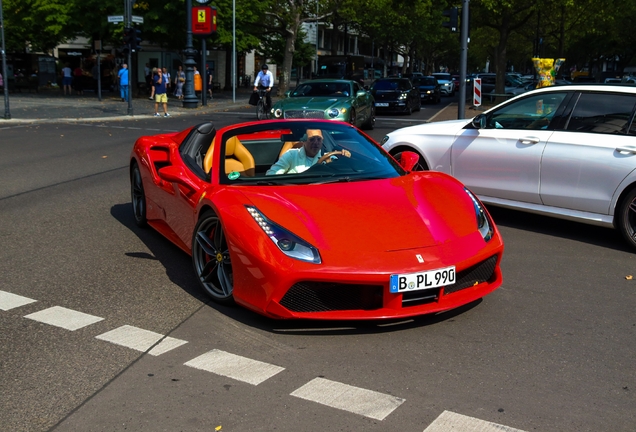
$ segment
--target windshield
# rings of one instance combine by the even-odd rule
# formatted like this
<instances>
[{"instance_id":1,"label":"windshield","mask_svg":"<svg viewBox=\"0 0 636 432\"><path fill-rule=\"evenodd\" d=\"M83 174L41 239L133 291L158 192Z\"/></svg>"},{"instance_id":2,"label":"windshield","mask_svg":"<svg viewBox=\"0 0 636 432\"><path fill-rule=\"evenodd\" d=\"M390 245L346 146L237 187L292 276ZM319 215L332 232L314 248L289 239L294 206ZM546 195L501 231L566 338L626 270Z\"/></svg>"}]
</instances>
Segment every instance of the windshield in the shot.
<instances>
[{"instance_id":1,"label":"windshield","mask_svg":"<svg viewBox=\"0 0 636 432\"><path fill-rule=\"evenodd\" d=\"M355 128L343 123L335 122L287 121L269 122L233 130L224 134L221 139L224 146L220 153L225 155L224 169L220 173L220 183L238 185L287 185L363 181L398 177L405 174L404 170L378 145Z\"/></svg>"},{"instance_id":2,"label":"windshield","mask_svg":"<svg viewBox=\"0 0 636 432\"><path fill-rule=\"evenodd\" d=\"M421 78L413 80L415 85L424 86L435 86L436 84L436 79L434 78Z\"/></svg>"},{"instance_id":3,"label":"windshield","mask_svg":"<svg viewBox=\"0 0 636 432\"><path fill-rule=\"evenodd\" d=\"M435 73L437 74L432 74L439 80L443 80L450 81L451 79L451 75L449 74L439 73Z\"/></svg>"},{"instance_id":4,"label":"windshield","mask_svg":"<svg viewBox=\"0 0 636 432\"><path fill-rule=\"evenodd\" d=\"M300 85L289 95L292 97L305 97L309 96L326 97L348 97L351 93L351 85L347 82L319 82L315 81L313 82L308 82Z\"/></svg>"},{"instance_id":5,"label":"windshield","mask_svg":"<svg viewBox=\"0 0 636 432\"><path fill-rule=\"evenodd\" d=\"M397 79L395 80L379 80L373 83L371 90L374 91L385 91L408 90L408 80L401 80Z\"/></svg>"}]
</instances>

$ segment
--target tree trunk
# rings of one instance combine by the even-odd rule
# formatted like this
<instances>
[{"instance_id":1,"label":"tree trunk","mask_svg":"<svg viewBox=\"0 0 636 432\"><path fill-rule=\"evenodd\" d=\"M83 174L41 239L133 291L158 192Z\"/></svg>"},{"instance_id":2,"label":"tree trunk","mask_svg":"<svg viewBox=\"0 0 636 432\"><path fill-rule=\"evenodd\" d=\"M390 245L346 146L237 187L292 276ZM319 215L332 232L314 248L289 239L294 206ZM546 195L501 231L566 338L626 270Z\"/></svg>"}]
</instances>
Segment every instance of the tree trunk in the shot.
<instances>
[{"instance_id":1,"label":"tree trunk","mask_svg":"<svg viewBox=\"0 0 636 432\"><path fill-rule=\"evenodd\" d=\"M296 33L299 25L297 22L289 31L286 38L284 56L278 91L278 95L283 95L288 90L290 81L290 73L292 68L293 56L295 49Z\"/></svg>"}]
</instances>

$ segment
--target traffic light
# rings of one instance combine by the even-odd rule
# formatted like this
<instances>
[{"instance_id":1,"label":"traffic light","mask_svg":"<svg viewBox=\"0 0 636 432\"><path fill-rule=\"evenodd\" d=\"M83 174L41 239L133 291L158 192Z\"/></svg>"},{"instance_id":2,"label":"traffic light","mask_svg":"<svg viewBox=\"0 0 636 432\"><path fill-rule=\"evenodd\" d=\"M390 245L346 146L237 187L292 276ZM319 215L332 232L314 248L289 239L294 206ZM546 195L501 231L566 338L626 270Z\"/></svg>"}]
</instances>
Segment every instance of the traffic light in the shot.
<instances>
[{"instance_id":1,"label":"traffic light","mask_svg":"<svg viewBox=\"0 0 636 432\"><path fill-rule=\"evenodd\" d=\"M126 47L131 45L133 41L134 30L135 29L126 27L125 29L124 27L123 39L123 43Z\"/></svg>"},{"instance_id":2,"label":"traffic light","mask_svg":"<svg viewBox=\"0 0 636 432\"><path fill-rule=\"evenodd\" d=\"M142 51L141 50L140 44L142 40L140 36L141 34L141 30L135 28L131 28L131 48L132 52L138 51Z\"/></svg>"},{"instance_id":3,"label":"traffic light","mask_svg":"<svg viewBox=\"0 0 636 432\"><path fill-rule=\"evenodd\" d=\"M449 20L442 23L443 27L449 28L451 32L458 32L458 7L453 7L443 11L443 17L449 17Z\"/></svg>"}]
</instances>

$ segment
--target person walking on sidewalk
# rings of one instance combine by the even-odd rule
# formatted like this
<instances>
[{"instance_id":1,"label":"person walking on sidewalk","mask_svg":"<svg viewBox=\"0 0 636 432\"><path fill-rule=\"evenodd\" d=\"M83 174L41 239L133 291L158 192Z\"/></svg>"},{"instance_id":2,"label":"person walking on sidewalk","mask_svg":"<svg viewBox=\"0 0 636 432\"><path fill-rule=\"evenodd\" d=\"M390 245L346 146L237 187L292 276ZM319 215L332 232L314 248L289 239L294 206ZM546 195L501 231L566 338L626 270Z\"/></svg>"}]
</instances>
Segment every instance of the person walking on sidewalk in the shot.
<instances>
[{"instance_id":1,"label":"person walking on sidewalk","mask_svg":"<svg viewBox=\"0 0 636 432\"><path fill-rule=\"evenodd\" d=\"M158 68L155 76L153 77L155 93L155 111L154 116L159 118L160 114L158 112L159 103L163 104L164 117L169 117L170 115L167 110L167 91L165 77L164 77L160 68Z\"/></svg>"},{"instance_id":2,"label":"person walking on sidewalk","mask_svg":"<svg viewBox=\"0 0 636 432\"><path fill-rule=\"evenodd\" d=\"M155 67L152 69L151 76L151 91L149 99L152 100L156 99L155 98L155 94L156 90L155 85L155 79L157 75L157 72L159 68Z\"/></svg>"},{"instance_id":3,"label":"person walking on sidewalk","mask_svg":"<svg viewBox=\"0 0 636 432\"><path fill-rule=\"evenodd\" d=\"M121 99L123 101L127 101L129 97L129 90L128 92L129 84L129 80L128 67L125 62L122 67L118 73L118 77L120 89Z\"/></svg>"},{"instance_id":4,"label":"person walking on sidewalk","mask_svg":"<svg viewBox=\"0 0 636 432\"><path fill-rule=\"evenodd\" d=\"M209 98L212 99L213 97L213 74L211 69L210 68L206 63L207 88L208 94L209 94Z\"/></svg>"},{"instance_id":5,"label":"person walking on sidewalk","mask_svg":"<svg viewBox=\"0 0 636 432\"><path fill-rule=\"evenodd\" d=\"M178 97L179 100L183 99L183 87L185 82L186 76L183 70L182 66L178 66L178 69L175 76L175 84L176 90L175 88L174 96Z\"/></svg>"},{"instance_id":6,"label":"person walking on sidewalk","mask_svg":"<svg viewBox=\"0 0 636 432\"><path fill-rule=\"evenodd\" d=\"M62 79L63 91L64 95L66 95L68 90L68 95L72 95L72 91L71 87L73 78L72 77L72 71L68 63L66 63L64 68L62 70Z\"/></svg>"}]
</instances>

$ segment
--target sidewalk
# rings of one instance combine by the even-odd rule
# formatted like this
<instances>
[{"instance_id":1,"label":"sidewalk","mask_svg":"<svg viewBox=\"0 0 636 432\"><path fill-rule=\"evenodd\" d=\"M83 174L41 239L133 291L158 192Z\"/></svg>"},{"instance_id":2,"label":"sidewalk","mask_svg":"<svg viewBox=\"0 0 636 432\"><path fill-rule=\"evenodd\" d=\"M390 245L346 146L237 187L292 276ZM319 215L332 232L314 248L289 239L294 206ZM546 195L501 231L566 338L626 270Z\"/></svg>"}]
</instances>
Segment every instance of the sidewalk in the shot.
<instances>
[{"instance_id":1,"label":"sidewalk","mask_svg":"<svg viewBox=\"0 0 636 432\"><path fill-rule=\"evenodd\" d=\"M5 110L3 93L0 93L0 125L20 123L71 122L88 121L131 120L154 117L154 101L149 100L147 95L132 99L133 115L128 115L128 102L122 102L119 93L103 92L101 102L93 91L87 91L82 95L76 95L64 96L59 89L40 89L39 93L9 93L9 109L11 120L4 119ZM171 116L192 115L199 115L235 109L252 108L248 103L249 97L252 92L252 88L238 88L235 94L235 103L231 91L215 91L212 100L208 100L206 106L202 106L200 100L198 108L183 108L183 101L173 97L168 98L168 111ZM458 108L457 103L451 103L432 117L429 121L434 122L448 120L454 120L458 118ZM491 107L489 106L474 107L467 103L464 118L469 119ZM163 115L163 109L160 104L159 111ZM276 101L279 97L273 96L271 100Z\"/></svg>"},{"instance_id":2,"label":"sidewalk","mask_svg":"<svg viewBox=\"0 0 636 432\"><path fill-rule=\"evenodd\" d=\"M132 99L133 115L128 115L128 102L122 102L119 93L103 92L101 102L93 91L85 91L83 95L63 95L59 89L40 89L38 93L9 93L9 110L11 118L7 120L4 116L6 111L4 100L4 94L0 92L0 125L19 123L68 122L81 121L130 120L153 117L154 113L154 101L149 100L147 95ZM232 91L215 91L212 100L208 99L206 106L202 106L200 99L198 108L183 108L183 101L169 96L168 111L171 116L190 115L199 115L226 110L250 107L248 103L251 88L242 88L236 90L234 103ZM163 116L163 109L160 103L159 111Z\"/></svg>"}]
</instances>

